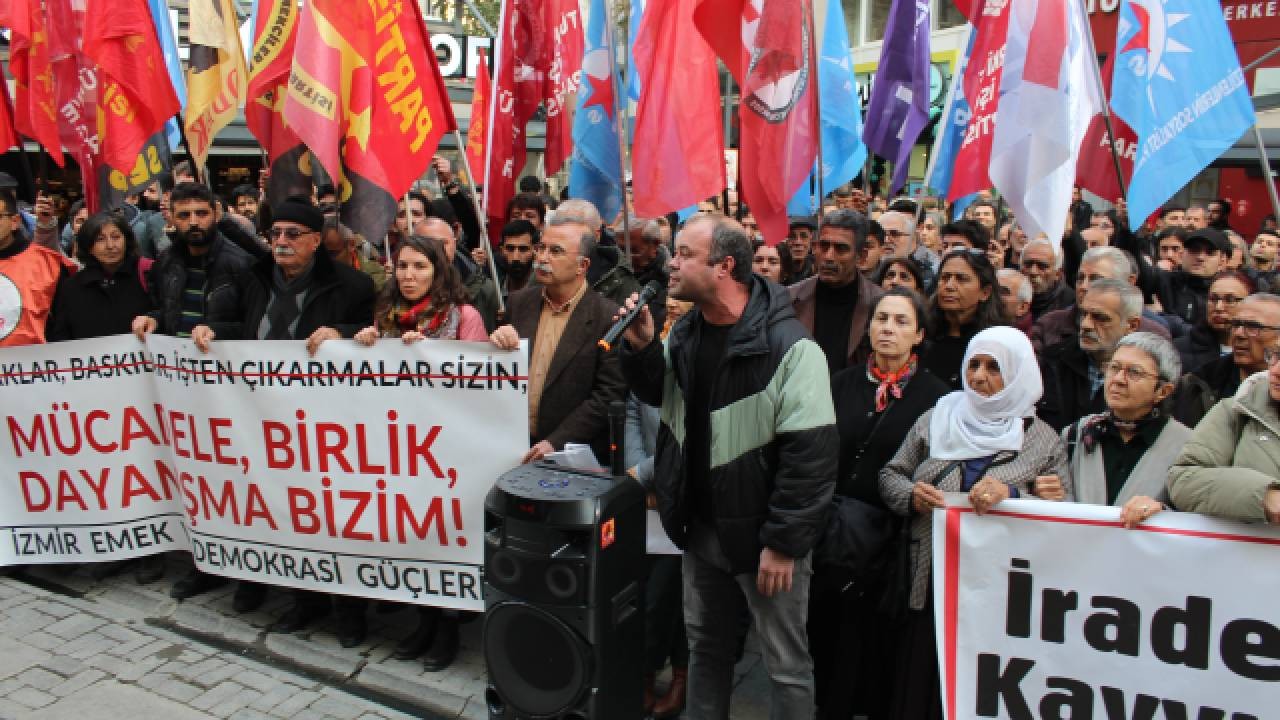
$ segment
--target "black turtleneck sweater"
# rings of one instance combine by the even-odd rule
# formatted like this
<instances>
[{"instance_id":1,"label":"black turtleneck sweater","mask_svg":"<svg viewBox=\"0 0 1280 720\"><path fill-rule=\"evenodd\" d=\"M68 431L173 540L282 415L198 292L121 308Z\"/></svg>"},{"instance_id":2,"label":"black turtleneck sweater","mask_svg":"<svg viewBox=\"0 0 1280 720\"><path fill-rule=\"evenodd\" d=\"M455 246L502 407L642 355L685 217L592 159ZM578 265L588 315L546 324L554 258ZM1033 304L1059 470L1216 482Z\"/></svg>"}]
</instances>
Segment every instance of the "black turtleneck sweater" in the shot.
<instances>
[{"instance_id":1,"label":"black turtleneck sweater","mask_svg":"<svg viewBox=\"0 0 1280 720\"><path fill-rule=\"evenodd\" d=\"M858 281L856 276L854 280L843 286L833 287L820 281L816 284L814 324L814 338L826 355L829 372L833 374L847 366L849 355L849 340L852 321L858 298Z\"/></svg>"}]
</instances>

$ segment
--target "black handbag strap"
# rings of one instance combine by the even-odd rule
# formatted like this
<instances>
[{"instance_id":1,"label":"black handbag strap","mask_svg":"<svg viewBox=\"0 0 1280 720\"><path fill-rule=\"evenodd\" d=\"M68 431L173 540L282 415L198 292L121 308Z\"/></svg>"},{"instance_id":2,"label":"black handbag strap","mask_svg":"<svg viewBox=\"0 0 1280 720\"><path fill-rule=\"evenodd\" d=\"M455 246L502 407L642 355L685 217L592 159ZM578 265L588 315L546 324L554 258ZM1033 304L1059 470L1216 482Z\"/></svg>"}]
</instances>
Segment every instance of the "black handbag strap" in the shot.
<instances>
[{"instance_id":1,"label":"black handbag strap","mask_svg":"<svg viewBox=\"0 0 1280 720\"><path fill-rule=\"evenodd\" d=\"M943 479L963 463L963 461L957 460L953 460L943 467L941 471L935 475L930 484L937 488L942 479Z\"/></svg>"},{"instance_id":2,"label":"black handbag strap","mask_svg":"<svg viewBox=\"0 0 1280 720\"><path fill-rule=\"evenodd\" d=\"M895 399L891 399L883 411L877 413L877 417L865 439L859 446L854 456L854 466L853 470L856 472L857 466L866 450L870 445L882 423L893 407L896 401Z\"/></svg>"}]
</instances>

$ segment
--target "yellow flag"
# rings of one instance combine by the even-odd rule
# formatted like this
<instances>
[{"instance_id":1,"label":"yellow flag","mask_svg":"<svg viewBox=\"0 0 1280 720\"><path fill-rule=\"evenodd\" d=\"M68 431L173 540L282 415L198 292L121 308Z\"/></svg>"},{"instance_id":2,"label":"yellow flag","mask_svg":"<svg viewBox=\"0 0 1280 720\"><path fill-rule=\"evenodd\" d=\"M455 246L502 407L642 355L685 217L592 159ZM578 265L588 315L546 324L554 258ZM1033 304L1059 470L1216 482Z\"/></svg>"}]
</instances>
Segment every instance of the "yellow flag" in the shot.
<instances>
[{"instance_id":1,"label":"yellow flag","mask_svg":"<svg viewBox=\"0 0 1280 720\"><path fill-rule=\"evenodd\" d=\"M191 49L187 74L188 100L184 125L188 147L199 166L203 166L214 138L235 116L238 108L244 104L248 78L246 63L239 36L238 20L232 0L191 0L189 30Z\"/></svg>"}]
</instances>

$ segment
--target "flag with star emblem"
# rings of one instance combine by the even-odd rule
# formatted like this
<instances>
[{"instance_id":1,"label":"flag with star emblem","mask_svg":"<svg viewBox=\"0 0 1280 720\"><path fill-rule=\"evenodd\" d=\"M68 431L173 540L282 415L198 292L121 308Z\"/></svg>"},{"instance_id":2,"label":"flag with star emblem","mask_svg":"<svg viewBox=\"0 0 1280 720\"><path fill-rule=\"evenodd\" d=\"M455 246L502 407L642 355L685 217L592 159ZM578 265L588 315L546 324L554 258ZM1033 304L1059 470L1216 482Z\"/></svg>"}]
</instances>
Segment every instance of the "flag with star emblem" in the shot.
<instances>
[{"instance_id":1,"label":"flag with star emblem","mask_svg":"<svg viewBox=\"0 0 1280 720\"><path fill-rule=\"evenodd\" d=\"M828 192L854 179L863 169L868 151L862 140L862 112L849 44L844 12L840 0L829 0L823 21L817 30L819 52L818 81L820 103L823 189ZM788 213L794 215L810 215L818 211L816 193L810 193L813 172L789 202Z\"/></svg>"},{"instance_id":2,"label":"flag with star emblem","mask_svg":"<svg viewBox=\"0 0 1280 720\"><path fill-rule=\"evenodd\" d=\"M697 29L728 68L741 89L742 101L738 110L740 133L740 182L743 198L755 217L766 242L772 246L786 238L788 230L787 203L807 179L816 156L819 130L815 85L812 11L808 0L699 0L693 19Z\"/></svg>"},{"instance_id":3,"label":"flag with star emblem","mask_svg":"<svg viewBox=\"0 0 1280 720\"><path fill-rule=\"evenodd\" d=\"M39 142L47 151L60 168L65 164L58 132L58 120L49 45L47 22L41 0L12 0L8 8L9 16L0 19L0 23L11 28L10 51L10 69L14 77L14 124L18 132Z\"/></svg>"},{"instance_id":4,"label":"flag with star emblem","mask_svg":"<svg viewBox=\"0 0 1280 720\"><path fill-rule=\"evenodd\" d=\"M614 92L614 45L611 25L606 20L605 0L590 0L581 80L573 129L573 152L569 183L570 197L586 199L596 206L606 224L616 217L621 207L623 186Z\"/></svg>"},{"instance_id":5,"label":"flag with star emblem","mask_svg":"<svg viewBox=\"0 0 1280 720\"><path fill-rule=\"evenodd\" d=\"M354 3L347 0L310 0L302 10L284 108L284 118L339 187L343 219L352 229L373 241L384 236L393 221L396 202L427 169L443 135L457 129L451 105L416 2Z\"/></svg>"},{"instance_id":6,"label":"flag with star emblem","mask_svg":"<svg viewBox=\"0 0 1280 720\"><path fill-rule=\"evenodd\" d=\"M185 118L185 127L188 146L198 168L203 166L215 136L234 118L245 98L247 82L247 70L238 30L239 22L231 0L191 0L189 7L190 16L189 33L191 43L187 79L188 101Z\"/></svg>"},{"instance_id":7,"label":"flag with star emblem","mask_svg":"<svg viewBox=\"0 0 1280 720\"><path fill-rule=\"evenodd\" d=\"M261 0L256 13L245 113L246 124L266 152L269 162L274 163L280 156L299 145L300 141L295 133L284 122L283 114L284 100L296 42L299 9L297 0Z\"/></svg>"},{"instance_id":8,"label":"flag with star emblem","mask_svg":"<svg viewBox=\"0 0 1280 720\"><path fill-rule=\"evenodd\" d=\"M1129 189L1128 212L1133 231L1164 202L1237 141L1255 122L1254 106L1220 5L1214 0L1122 0L1117 30L1111 104L1115 114L1126 122L1137 134L1137 149Z\"/></svg>"},{"instance_id":9,"label":"flag with star emblem","mask_svg":"<svg viewBox=\"0 0 1280 720\"><path fill-rule=\"evenodd\" d=\"M168 119L179 112L180 104L170 80L147 0L85 0L82 53L97 65L97 127L102 159L114 168L132 168L148 139L163 127Z\"/></svg>"}]
</instances>

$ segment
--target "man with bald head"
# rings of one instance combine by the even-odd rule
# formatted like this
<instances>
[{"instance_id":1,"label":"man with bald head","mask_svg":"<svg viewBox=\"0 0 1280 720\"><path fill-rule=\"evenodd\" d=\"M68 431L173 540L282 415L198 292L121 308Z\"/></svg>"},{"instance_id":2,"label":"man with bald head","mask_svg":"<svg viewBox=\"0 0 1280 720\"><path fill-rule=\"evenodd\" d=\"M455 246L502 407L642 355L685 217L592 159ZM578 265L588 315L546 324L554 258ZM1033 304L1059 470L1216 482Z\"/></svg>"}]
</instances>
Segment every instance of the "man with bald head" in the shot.
<instances>
[{"instance_id":1,"label":"man with bald head","mask_svg":"<svg viewBox=\"0 0 1280 720\"><path fill-rule=\"evenodd\" d=\"M457 244L456 226L435 215L430 215L415 225L415 234L424 237L437 239L443 246L448 260L458 272L463 284L471 298L471 303L483 320L486 330L491 331L497 327L498 305L498 296L495 284L488 274L484 272L465 254L457 252Z\"/></svg>"},{"instance_id":2,"label":"man with bald head","mask_svg":"<svg viewBox=\"0 0 1280 720\"><path fill-rule=\"evenodd\" d=\"M608 464L608 412L611 402L624 400L626 390L616 352L602 349L597 344L611 326L617 305L590 288L586 279L595 249L595 231L589 226L556 212L545 228L534 254L535 285L510 295L508 309L509 324L497 328L490 336L494 344L505 350L515 349L523 338L529 342L528 416L531 446L522 461L533 462L571 442L591 445L600 463Z\"/></svg>"},{"instance_id":3,"label":"man with bald head","mask_svg":"<svg viewBox=\"0 0 1280 720\"><path fill-rule=\"evenodd\" d=\"M575 198L559 203L551 217L582 224L590 228L595 238L594 249L589 259L590 263L586 278L590 288L620 306L631 294L641 289L633 273L633 268L629 267L630 258L623 259L621 251L605 233L601 216L593 204L584 199Z\"/></svg>"}]
</instances>

